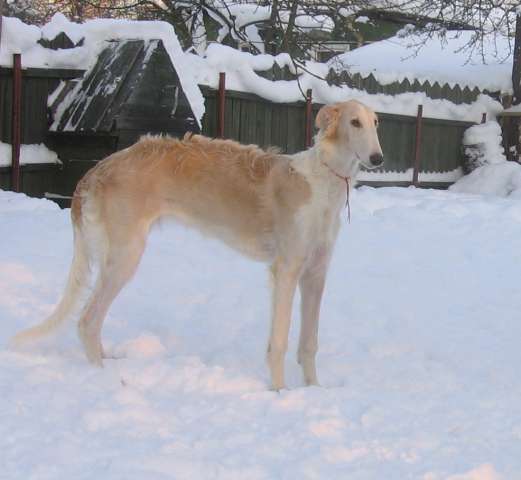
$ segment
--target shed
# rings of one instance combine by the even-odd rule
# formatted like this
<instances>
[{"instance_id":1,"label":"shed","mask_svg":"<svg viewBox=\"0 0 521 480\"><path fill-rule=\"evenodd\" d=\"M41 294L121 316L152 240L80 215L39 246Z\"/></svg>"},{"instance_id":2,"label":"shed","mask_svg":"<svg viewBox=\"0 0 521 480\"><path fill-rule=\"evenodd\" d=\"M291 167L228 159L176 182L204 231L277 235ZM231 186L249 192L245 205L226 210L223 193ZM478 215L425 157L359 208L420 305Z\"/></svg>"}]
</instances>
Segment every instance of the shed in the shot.
<instances>
[{"instance_id":1,"label":"shed","mask_svg":"<svg viewBox=\"0 0 521 480\"><path fill-rule=\"evenodd\" d=\"M50 144L64 163L63 183L59 188L61 194L70 195L78 180L95 162L116 151L131 145L141 136L148 133L166 134L179 137L188 132L199 132L200 128L187 98L182 88L177 72L161 40L137 40L109 40L107 47L102 51L94 65L86 71L81 79L63 82L54 94L50 106L53 118L49 133Z\"/></svg>"}]
</instances>

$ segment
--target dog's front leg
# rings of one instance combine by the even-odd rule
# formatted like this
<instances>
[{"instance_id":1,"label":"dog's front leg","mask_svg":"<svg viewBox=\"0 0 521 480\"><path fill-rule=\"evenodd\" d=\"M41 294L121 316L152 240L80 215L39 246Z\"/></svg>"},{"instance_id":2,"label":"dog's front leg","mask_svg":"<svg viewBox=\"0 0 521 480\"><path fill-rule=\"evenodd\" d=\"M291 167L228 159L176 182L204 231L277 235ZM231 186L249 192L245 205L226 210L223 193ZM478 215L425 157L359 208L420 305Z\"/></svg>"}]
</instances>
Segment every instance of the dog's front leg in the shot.
<instances>
[{"instance_id":1,"label":"dog's front leg","mask_svg":"<svg viewBox=\"0 0 521 480\"><path fill-rule=\"evenodd\" d=\"M325 281L330 259L330 250L325 248L319 250L315 255L312 260L303 272L300 279L301 305L301 322L300 337L298 351L298 361L303 370L303 374L306 385L318 385L315 360L316 355L318 348L318 327L321 301L324 289Z\"/></svg>"},{"instance_id":2,"label":"dog's front leg","mask_svg":"<svg viewBox=\"0 0 521 480\"><path fill-rule=\"evenodd\" d=\"M300 275L302 262L292 259L291 262L281 260L277 260L271 268L273 284L272 315L271 331L270 336L267 354L268 365L270 369L272 389L279 390L285 388L284 375L284 358L287 350L289 329L290 325L293 300L299 275Z\"/></svg>"}]
</instances>

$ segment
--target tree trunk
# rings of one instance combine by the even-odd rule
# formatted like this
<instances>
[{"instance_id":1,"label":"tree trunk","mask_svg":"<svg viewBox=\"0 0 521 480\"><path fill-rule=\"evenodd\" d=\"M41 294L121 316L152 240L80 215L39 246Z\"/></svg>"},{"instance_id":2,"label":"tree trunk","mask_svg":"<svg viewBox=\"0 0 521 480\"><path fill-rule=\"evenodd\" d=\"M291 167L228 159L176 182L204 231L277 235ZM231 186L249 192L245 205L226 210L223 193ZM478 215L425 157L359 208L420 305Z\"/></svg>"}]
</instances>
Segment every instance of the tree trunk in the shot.
<instances>
[{"instance_id":1,"label":"tree trunk","mask_svg":"<svg viewBox=\"0 0 521 480\"><path fill-rule=\"evenodd\" d=\"M292 53L293 45L293 32L295 24L299 2L298 0L294 0L291 6L289 19L285 34L284 35L281 47L282 52Z\"/></svg>"},{"instance_id":2,"label":"tree trunk","mask_svg":"<svg viewBox=\"0 0 521 480\"><path fill-rule=\"evenodd\" d=\"M516 17L516 25L513 58L512 80L513 88L513 105L517 105L521 103L521 16L519 13Z\"/></svg>"},{"instance_id":3,"label":"tree trunk","mask_svg":"<svg viewBox=\"0 0 521 480\"><path fill-rule=\"evenodd\" d=\"M521 104L521 16L519 13L516 17L516 25L513 58L512 78L513 92L513 97L512 102L513 106ZM504 133L506 137L506 142L507 150L506 155L509 160L519 161L520 146L519 143L519 126L520 122L518 117L508 117L506 123Z\"/></svg>"},{"instance_id":4,"label":"tree trunk","mask_svg":"<svg viewBox=\"0 0 521 480\"><path fill-rule=\"evenodd\" d=\"M273 0L271 8L269 23L264 40L265 44L265 52L269 54L276 55L277 53L276 37L277 25L278 10L279 0Z\"/></svg>"}]
</instances>

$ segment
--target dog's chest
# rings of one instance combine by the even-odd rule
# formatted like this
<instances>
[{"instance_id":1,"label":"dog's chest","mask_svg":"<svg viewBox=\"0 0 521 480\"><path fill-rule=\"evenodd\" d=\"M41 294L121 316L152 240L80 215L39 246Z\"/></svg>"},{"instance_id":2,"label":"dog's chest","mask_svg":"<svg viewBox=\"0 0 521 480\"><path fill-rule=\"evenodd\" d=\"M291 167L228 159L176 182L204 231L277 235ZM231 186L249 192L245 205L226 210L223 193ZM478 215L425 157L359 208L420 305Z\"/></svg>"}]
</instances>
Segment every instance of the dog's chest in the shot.
<instances>
[{"instance_id":1,"label":"dog's chest","mask_svg":"<svg viewBox=\"0 0 521 480\"><path fill-rule=\"evenodd\" d=\"M339 221L339 213L341 206L341 199L342 191L338 185L332 185L326 180L320 178L316 178L310 181L312 194L309 203L302 207L299 217L299 226L307 241L314 244L330 243L334 242L338 229Z\"/></svg>"}]
</instances>

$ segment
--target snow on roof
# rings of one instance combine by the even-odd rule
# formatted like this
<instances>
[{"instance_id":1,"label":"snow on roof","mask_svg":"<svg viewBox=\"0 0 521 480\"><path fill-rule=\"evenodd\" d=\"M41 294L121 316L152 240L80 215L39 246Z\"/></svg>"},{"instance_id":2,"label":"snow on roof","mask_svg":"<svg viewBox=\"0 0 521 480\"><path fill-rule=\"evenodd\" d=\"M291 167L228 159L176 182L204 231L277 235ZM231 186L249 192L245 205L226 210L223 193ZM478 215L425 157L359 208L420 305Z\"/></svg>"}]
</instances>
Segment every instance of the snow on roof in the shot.
<instances>
[{"instance_id":1,"label":"snow on roof","mask_svg":"<svg viewBox=\"0 0 521 480\"><path fill-rule=\"evenodd\" d=\"M511 78L512 62L512 49L507 37L485 37L483 47L472 50L466 49L476 32L468 31L449 32L443 40L437 37L429 38L420 34L399 35L361 47L336 57L330 61L330 65L337 70L347 69L351 72L360 74L365 77L371 74L382 84L386 84L407 79L411 81L447 83L451 86L458 84L462 89L466 86L471 88L476 87L481 90L510 92L512 88Z\"/></svg>"},{"instance_id":2,"label":"snow on roof","mask_svg":"<svg viewBox=\"0 0 521 480\"><path fill-rule=\"evenodd\" d=\"M84 70L91 67L97 60L99 54L105 47L108 40L124 39L161 40L170 58L178 73L182 87L199 122L204 114L204 99L194 78L194 73L191 69L192 63L187 61L187 57L181 47L172 25L158 21L138 21L107 19L89 20L80 24L71 22L63 15L59 13L54 15L50 22L41 28L23 23L17 18L3 17L2 34L0 49L0 66L12 66L12 53L22 53L22 67L61 68L74 68ZM40 38L51 39L63 31L75 44L84 39L82 46L69 49L54 50L46 49L37 43Z\"/></svg>"}]
</instances>

